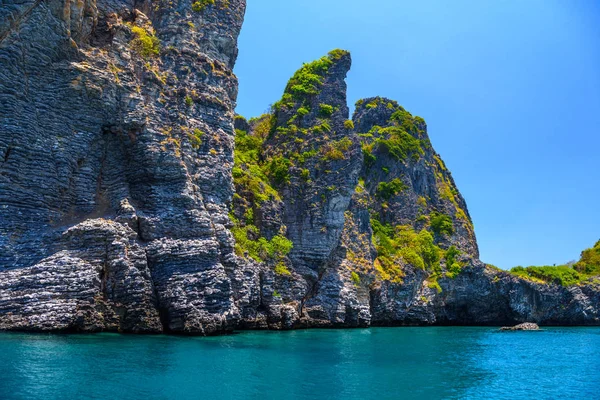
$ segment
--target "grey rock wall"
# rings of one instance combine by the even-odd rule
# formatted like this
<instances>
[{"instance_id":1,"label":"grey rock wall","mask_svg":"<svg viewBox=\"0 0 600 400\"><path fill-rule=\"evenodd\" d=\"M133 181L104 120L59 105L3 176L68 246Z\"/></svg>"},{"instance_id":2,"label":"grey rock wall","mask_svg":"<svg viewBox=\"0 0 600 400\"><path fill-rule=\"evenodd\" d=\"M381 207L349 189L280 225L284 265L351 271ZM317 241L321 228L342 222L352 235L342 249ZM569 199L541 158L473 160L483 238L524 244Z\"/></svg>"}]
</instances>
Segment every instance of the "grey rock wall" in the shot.
<instances>
[{"instance_id":1,"label":"grey rock wall","mask_svg":"<svg viewBox=\"0 0 600 400\"><path fill-rule=\"evenodd\" d=\"M228 204L233 193L231 170L233 159L233 113L238 83L232 71L237 54L237 40L245 8L245 0L221 1L195 12L190 1L85 1L54 0L45 2L33 1L3 6L0 30L0 114L2 118L0 132L0 280L3 284L2 327L24 329L163 331L209 334L228 329L240 318L232 281L245 267L232 254L233 240L229 231ZM17 290L40 272L50 279L40 281L37 289ZM16 317L24 302L36 305L22 318ZM75 246L66 238L80 237ZM141 43L155 36L155 44ZM109 251L94 250L99 243ZM125 252L114 254L113 245ZM57 311L46 311L43 303Z\"/></svg>"},{"instance_id":2,"label":"grey rock wall","mask_svg":"<svg viewBox=\"0 0 600 400\"><path fill-rule=\"evenodd\" d=\"M252 189L234 182L234 113L238 80L232 72L237 55L237 44L246 4L244 0L218 0L195 12L191 0L159 1L139 0L24 0L0 3L0 330L163 332L208 335L239 329L289 329L305 327L355 327L375 325L509 325L527 321L543 324L600 325L600 287L594 282L566 288L529 282L481 264L468 208L444 163L432 147L424 120L407 116L397 102L379 97L361 101L350 123L345 78L351 64L350 54L340 51L329 53L314 92L291 96L289 87L271 115L250 123L237 118L235 128L261 137L260 161L265 165L275 158L292 160L284 169L288 178ZM439 249L458 248L461 271L453 276L443 259L437 272L398 260L401 279L389 279L382 271L372 226L374 217L386 224L431 232ZM285 237L294 244L288 254L263 260L251 259L234 239L235 221L242 220L250 209L256 229L249 239ZM375 140L389 138L386 129L401 126L421 147L401 157ZM431 230L434 213L447 215L454 230L444 234ZM402 189L382 196L380 183L402 182ZM271 190L278 194L262 202L256 195ZM371 159L360 148L371 145Z\"/></svg>"}]
</instances>

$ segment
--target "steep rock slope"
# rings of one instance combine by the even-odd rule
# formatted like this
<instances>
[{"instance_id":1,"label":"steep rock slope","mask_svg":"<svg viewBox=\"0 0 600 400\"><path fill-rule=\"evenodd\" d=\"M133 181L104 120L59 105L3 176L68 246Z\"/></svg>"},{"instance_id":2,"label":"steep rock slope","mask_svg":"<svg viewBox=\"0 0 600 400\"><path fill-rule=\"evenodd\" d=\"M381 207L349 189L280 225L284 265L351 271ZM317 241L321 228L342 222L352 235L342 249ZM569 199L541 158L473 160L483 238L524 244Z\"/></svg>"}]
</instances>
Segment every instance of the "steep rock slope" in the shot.
<instances>
[{"instance_id":1,"label":"steep rock slope","mask_svg":"<svg viewBox=\"0 0 600 400\"><path fill-rule=\"evenodd\" d=\"M272 294L270 310L265 315L266 326L270 327L453 324L475 324L494 325L533 321L545 324L599 324L598 284L594 280L570 287L523 279L481 263L472 222L465 202L440 156L433 150L424 119L412 115L395 101L379 97L359 100L352 120L348 120L344 78L350 66L350 55L339 49L318 60L304 65L290 80L280 101L274 104L272 113L247 122L241 117L236 118L237 140L233 217L238 254L268 267L264 272L270 278L261 282L261 293ZM280 311L286 309L285 323L281 324Z\"/></svg>"},{"instance_id":2,"label":"steep rock slope","mask_svg":"<svg viewBox=\"0 0 600 400\"><path fill-rule=\"evenodd\" d=\"M353 131L346 100L345 78L351 63L350 54L337 49L321 59L305 65L291 78L280 101L274 105L272 114L266 115L248 125L241 123L238 127L237 168L234 172L237 196L234 202L234 215L238 254L251 253L256 261L265 261L271 265L268 293L274 293L274 300L282 304L279 308L286 310L285 327L311 326L348 326L369 325L368 297L365 292L359 302L357 288L352 279L351 272L344 263L346 249L341 246L342 233L346 228L346 217L358 180L362 164L362 154L358 137ZM263 240L266 246L282 242L285 246L273 249L275 257L269 255L268 248L255 247L256 240ZM271 326L273 317L267 317L267 325ZM284 235L286 242L280 240Z\"/></svg>"},{"instance_id":3,"label":"steep rock slope","mask_svg":"<svg viewBox=\"0 0 600 400\"><path fill-rule=\"evenodd\" d=\"M235 303L247 294L233 288L236 277L244 268L232 253L233 239L228 230L228 203L232 194L231 170L233 163L233 110L237 93L237 81L232 72L245 5L243 0L195 2L89 0L82 2L68 0L30 1L3 6L0 30L0 114L2 118L0 134L0 329L117 329L154 332L166 330L194 333L208 333L230 328L241 317Z\"/></svg>"}]
</instances>

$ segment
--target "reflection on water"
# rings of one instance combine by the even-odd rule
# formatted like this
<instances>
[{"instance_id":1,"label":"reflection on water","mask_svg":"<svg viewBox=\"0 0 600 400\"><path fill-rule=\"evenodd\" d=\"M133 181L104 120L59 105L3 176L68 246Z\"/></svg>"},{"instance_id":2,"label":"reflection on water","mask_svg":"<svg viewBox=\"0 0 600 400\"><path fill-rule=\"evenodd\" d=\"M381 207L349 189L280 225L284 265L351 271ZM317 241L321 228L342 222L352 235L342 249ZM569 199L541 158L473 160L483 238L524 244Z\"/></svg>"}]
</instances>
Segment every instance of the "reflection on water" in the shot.
<instances>
[{"instance_id":1,"label":"reflection on water","mask_svg":"<svg viewBox=\"0 0 600 400\"><path fill-rule=\"evenodd\" d=\"M252 332L222 337L200 338L157 336L128 336L111 334L89 335L46 335L0 334L0 399L53 399L76 398L112 399L130 398L163 399L209 398L218 399L349 399L450 398L581 397L594 398L600 385L600 328L560 328L539 332L497 333L494 328L467 328L433 327L429 328L382 328L355 330L319 330L284 332Z\"/></svg>"}]
</instances>

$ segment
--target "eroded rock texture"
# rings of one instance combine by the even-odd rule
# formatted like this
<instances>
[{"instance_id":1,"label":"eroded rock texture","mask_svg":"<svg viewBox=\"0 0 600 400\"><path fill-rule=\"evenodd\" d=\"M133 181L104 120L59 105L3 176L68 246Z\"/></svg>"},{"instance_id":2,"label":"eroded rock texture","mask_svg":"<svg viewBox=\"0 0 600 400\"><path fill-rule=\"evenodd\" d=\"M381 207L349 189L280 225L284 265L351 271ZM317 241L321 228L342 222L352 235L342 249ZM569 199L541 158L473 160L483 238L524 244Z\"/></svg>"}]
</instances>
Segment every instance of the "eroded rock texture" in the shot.
<instances>
[{"instance_id":1,"label":"eroded rock texture","mask_svg":"<svg viewBox=\"0 0 600 400\"><path fill-rule=\"evenodd\" d=\"M87 1L53 0L16 2L2 7L0 31L0 154L0 267L2 327L25 329L118 329L132 331L167 331L209 333L231 328L240 317L235 302L244 292L235 290L232 282L244 269L232 253L233 239L228 230L228 203L232 194L231 168L233 163L233 114L238 84L232 70L237 54L237 43L246 1L220 1L194 12L191 1ZM37 282L37 289L30 286L29 280Z\"/></svg>"},{"instance_id":2,"label":"eroded rock texture","mask_svg":"<svg viewBox=\"0 0 600 400\"><path fill-rule=\"evenodd\" d=\"M413 116L395 101L379 97L360 100L350 122L346 105L344 78L350 66L350 54L337 49L317 61L304 65L290 80L280 101L274 104L272 113L249 121L236 117L237 145L234 178L236 190L233 212L238 255L256 260L262 267L261 293L273 295L263 301L267 328L308 327L354 327L374 325L425 325L429 324L496 325L533 321L545 324L599 324L598 286L593 281L570 287L527 281L481 263L473 226L466 204L442 159L433 149L424 119ZM278 232L294 244L289 252L273 256L271 247ZM283 309L286 323L280 324Z\"/></svg>"},{"instance_id":3,"label":"eroded rock texture","mask_svg":"<svg viewBox=\"0 0 600 400\"><path fill-rule=\"evenodd\" d=\"M277 329L422 324L512 324L529 321L545 324L599 324L600 287L592 283L567 288L525 281L479 263L476 239L467 207L442 159L433 151L425 122L389 99L373 98L360 101L352 120L347 106L345 77L351 65L350 53L336 50L296 72L271 113L249 122L234 116L238 79L232 74L246 0L217 0L209 4L187 0L22 0L0 3L0 330L167 332L210 335L237 329Z\"/></svg>"}]
</instances>

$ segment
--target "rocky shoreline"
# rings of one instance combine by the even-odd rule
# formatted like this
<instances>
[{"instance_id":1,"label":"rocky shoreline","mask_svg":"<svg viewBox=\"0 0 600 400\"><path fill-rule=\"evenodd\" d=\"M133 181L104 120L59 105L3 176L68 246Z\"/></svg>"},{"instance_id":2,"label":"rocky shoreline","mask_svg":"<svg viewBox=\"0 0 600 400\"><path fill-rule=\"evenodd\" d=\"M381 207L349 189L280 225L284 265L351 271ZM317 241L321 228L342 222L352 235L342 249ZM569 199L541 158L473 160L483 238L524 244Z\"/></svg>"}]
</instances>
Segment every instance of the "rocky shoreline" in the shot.
<instances>
[{"instance_id":1,"label":"rocky shoreline","mask_svg":"<svg viewBox=\"0 0 600 400\"><path fill-rule=\"evenodd\" d=\"M238 81L232 71L237 57L237 39L243 22L246 0L190 1L69 0L25 1L0 8L0 311L0 330L35 331L159 333L211 335L246 329L346 328L375 326L454 325L514 325L528 321L544 325L600 325L600 284L598 280L567 287L525 280L481 263L468 207L445 164L433 148L425 120L410 113L393 100L377 97L360 100L351 118L347 105L345 77L352 64L350 53L338 49L298 70L269 114L248 121L234 113Z\"/></svg>"}]
</instances>

